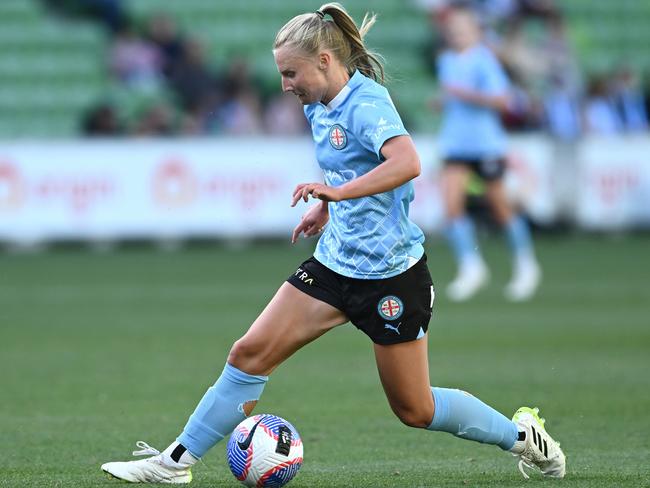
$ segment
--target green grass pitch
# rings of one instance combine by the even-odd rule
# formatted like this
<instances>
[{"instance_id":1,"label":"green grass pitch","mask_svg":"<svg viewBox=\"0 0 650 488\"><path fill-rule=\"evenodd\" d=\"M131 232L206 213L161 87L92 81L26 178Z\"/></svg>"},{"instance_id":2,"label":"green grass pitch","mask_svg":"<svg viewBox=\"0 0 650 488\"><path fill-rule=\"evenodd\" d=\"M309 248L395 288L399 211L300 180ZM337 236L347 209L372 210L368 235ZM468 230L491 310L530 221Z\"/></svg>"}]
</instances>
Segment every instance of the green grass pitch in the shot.
<instances>
[{"instance_id":1,"label":"green grass pitch","mask_svg":"<svg viewBox=\"0 0 650 488\"><path fill-rule=\"evenodd\" d=\"M507 304L500 293L508 275L506 254L500 240L485 240L486 256L492 268L492 284L473 301L460 305L447 302L440 292L430 329L430 372L434 385L464 388L509 416L521 405L539 406L551 434L561 441L569 461L565 480L521 479L514 458L496 448L460 440L449 435L406 428L391 414L380 386L369 341L350 325L338 328L296 354L273 374L255 412L283 415L297 427L305 442L305 463L291 487L577 486L590 487L650 486L650 238L641 236L622 239L571 237L538 239L537 246L545 277L539 296L527 304ZM219 376L230 344L242 334L282 282L311 251L312 242L291 246L275 243L249 247L197 246L171 253L139 247L98 254L84 250L61 250L35 255L0 254L0 487L119 487L99 470L101 462L129 459L138 439L163 449L174 438L206 388ZM225 443L219 445L195 468L193 487L238 486L225 461ZM440 291L453 274L450 253L438 238L427 242L430 269Z\"/></svg>"}]
</instances>

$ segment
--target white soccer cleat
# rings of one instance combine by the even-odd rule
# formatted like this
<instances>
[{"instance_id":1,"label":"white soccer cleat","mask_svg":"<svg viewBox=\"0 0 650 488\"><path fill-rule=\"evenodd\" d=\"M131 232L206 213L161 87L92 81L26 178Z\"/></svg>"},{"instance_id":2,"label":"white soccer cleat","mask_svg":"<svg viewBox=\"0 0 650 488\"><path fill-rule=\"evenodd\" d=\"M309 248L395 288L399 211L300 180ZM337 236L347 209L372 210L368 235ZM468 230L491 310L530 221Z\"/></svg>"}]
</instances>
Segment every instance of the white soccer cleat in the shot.
<instances>
[{"instance_id":1,"label":"white soccer cleat","mask_svg":"<svg viewBox=\"0 0 650 488\"><path fill-rule=\"evenodd\" d=\"M539 469L546 476L556 478L564 478L566 468L566 458L558 442L554 441L546 431L544 426L545 420L539 417L537 408L520 407L515 413L512 419L517 426L519 431L525 432L525 440L516 442L511 452L520 459L518 466L520 471L527 480L529 476L523 468Z\"/></svg>"},{"instance_id":2,"label":"white soccer cleat","mask_svg":"<svg viewBox=\"0 0 650 488\"><path fill-rule=\"evenodd\" d=\"M536 291L541 280L541 269L535 260L515 266L515 268L512 279L507 285L504 292L507 299L514 302L526 301L532 297Z\"/></svg>"},{"instance_id":3,"label":"white soccer cleat","mask_svg":"<svg viewBox=\"0 0 650 488\"><path fill-rule=\"evenodd\" d=\"M151 457L140 460L124 462L112 462L106 463L101 466L102 470L112 476L121 480L134 483L157 483L180 484L190 483L192 479L192 475L189 466L178 465L178 467L172 466L164 462L162 454L157 450L152 448L142 441L139 441L135 444L142 450L132 452L134 456L147 455L154 455Z\"/></svg>"},{"instance_id":4,"label":"white soccer cleat","mask_svg":"<svg viewBox=\"0 0 650 488\"><path fill-rule=\"evenodd\" d=\"M489 273L487 268L481 260L470 265L462 265L456 278L447 286L446 291L448 298L453 301L458 302L467 300L477 293L482 287L486 285L489 279Z\"/></svg>"}]
</instances>

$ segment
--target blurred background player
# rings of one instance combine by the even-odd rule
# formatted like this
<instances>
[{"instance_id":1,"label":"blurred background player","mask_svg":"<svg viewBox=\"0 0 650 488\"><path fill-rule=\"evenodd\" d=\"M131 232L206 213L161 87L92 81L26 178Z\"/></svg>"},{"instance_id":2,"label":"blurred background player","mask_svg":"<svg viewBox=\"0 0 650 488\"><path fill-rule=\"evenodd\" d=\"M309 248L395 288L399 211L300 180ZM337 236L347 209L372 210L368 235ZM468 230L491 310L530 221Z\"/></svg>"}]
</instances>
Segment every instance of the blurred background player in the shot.
<instances>
[{"instance_id":1,"label":"blurred background player","mask_svg":"<svg viewBox=\"0 0 650 488\"><path fill-rule=\"evenodd\" d=\"M564 477L566 460L558 445L546 432L536 409L520 408L511 420L465 391L429 386L427 331L435 295L424 252L422 231L408 218L409 204L413 197L412 179L420 174L420 159L386 89L377 82L383 81L383 66L364 46L363 37L376 20L366 16L360 30L340 4L332 3L321 6L318 11L293 17L277 34L274 45L275 61L282 78L282 91L293 93L305 107L325 182L299 184L294 191L292 205L310 197L321 200L306 212L291 236L294 243L300 234L315 236L325 228L314 253L281 287L244 336L233 345L221 376L202 398L179 437L162 453L148 448L139 453L154 456L140 461L105 463L101 469L115 477L132 482L190 483L192 465L250 414L261 395L270 373L298 350L330 330L349 321L371 338L381 382L393 412L408 426L450 433L461 438L494 445L519 457L522 465L539 468L546 476Z\"/></svg>"},{"instance_id":2,"label":"blurred background player","mask_svg":"<svg viewBox=\"0 0 650 488\"><path fill-rule=\"evenodd\" d=\"M512 253L513 263L512 277L505 289L506 298L515 301L526 300L533 295L539 283L541 274L535 255L528 225L521 216L517 214L508 201L503 182L505 168L506 138L499 114L507 109L509 101L509 82L496 57L481 41L481 30L474 13L468 9L456 7L449 10L444 25L448 49L442 52L438 60L438 73L443 99L443 120L439 136L440 152L444 160L442 179L447 222L446 233L458 263L458 275L447 287L448 298L455 301L463 301L473 296L489 280L489 272L478 246L474 225L466 211L466 190L473 172L485 182L487 200L499 225L505 230Z\"/></svg>"}]
</instances>

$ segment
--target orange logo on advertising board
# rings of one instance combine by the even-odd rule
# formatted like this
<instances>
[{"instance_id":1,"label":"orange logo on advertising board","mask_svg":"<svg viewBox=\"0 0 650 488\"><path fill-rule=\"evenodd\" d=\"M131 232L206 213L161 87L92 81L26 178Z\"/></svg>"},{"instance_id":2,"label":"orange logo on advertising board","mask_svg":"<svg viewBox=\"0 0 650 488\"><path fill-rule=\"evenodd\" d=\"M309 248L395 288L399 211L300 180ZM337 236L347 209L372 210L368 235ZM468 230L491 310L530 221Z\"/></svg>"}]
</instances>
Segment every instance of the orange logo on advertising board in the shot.
<instances>
[{"instance_id":1,"label":"orange logo on advertising board","mask_svg":"<svg viewBox=\"0 0 650 488\"><path fill-rule=\"evenodd\" d=\"M197 186L195 178L188 166L181 161L175 160L171 160L162 164L156 169L153 180L153 195L156 202L160 205L166 207L180 207L188 205L196 198Z\"/></svg>"},{"instance_id":2,"label":"orange logo on advertising board","mask_svg":"<svg viewBox=\"0 0 650 488\"><path fill-rule=\"evenodd\" d=\"M613 205L621 201L625 195L629 195L639 186L641 179L640 172L637 168L631 167L614 167L595 171L590 176L590 180L602 202L607 205Z\"/></svg>"},{"instance_id":3,"label":"orange logo on advertising board","mask_svg":"<svg viewBox=\"0 0 650 488\"><path fill-rule=\"evenodd\" d=\"M23 183L17 169L12 165L8 163L0 162L0 210L18 207L23 200L24 192Z\"/></svg>"}]
</instances>

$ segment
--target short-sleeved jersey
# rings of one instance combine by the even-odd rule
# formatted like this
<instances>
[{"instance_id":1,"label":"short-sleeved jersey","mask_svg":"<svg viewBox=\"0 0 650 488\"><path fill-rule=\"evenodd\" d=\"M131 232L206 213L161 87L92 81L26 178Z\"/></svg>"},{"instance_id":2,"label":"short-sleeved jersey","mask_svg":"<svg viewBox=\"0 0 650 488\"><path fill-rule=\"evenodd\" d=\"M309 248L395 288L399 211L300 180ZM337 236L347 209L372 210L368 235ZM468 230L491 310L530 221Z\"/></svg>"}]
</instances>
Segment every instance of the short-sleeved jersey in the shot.
<instances>
[{"instance_id":1,"label":"short-sleeved jersey","mask_svg":"<svg viewBox=\"0 0 650 488\"><path fill-rule=\"evenodd\" d=\"M464 101L454 97L450 97L444 101L443 121L439 136L440 151L443 157L456 156L470 158L498 157L504 154L506 147L505 135L498 112L493 109ZM508 79L497 59L489 49L481 44L459 53L449 50L442 53L438 60L438 75L441 86L459 87L494 96L507 94L509 87Z\"/></svg>"},{"instance_id":2,"label":"short-sleeved jersey","mask_svg":"<svg viewBox=\"0 0 650 488\"><path fill-rule=\"evenodd\" d=\"M414 197L413 184L409 182L385 193L360 198L329 203L330 220L317 245L314 256L321 263L337 273L348 277L364 279L378 279L392 277L405 271L423 255L423 233L408 217L410 203ZM383 162L381 148L388 139L407 133L387 91L384 87L356 71L342 90L329 104L315 103L304 107L305 114L311 126L318 163L324 174L325 183L329 186L338 187L369 172Z\"/></svg>"}]
</instances>

